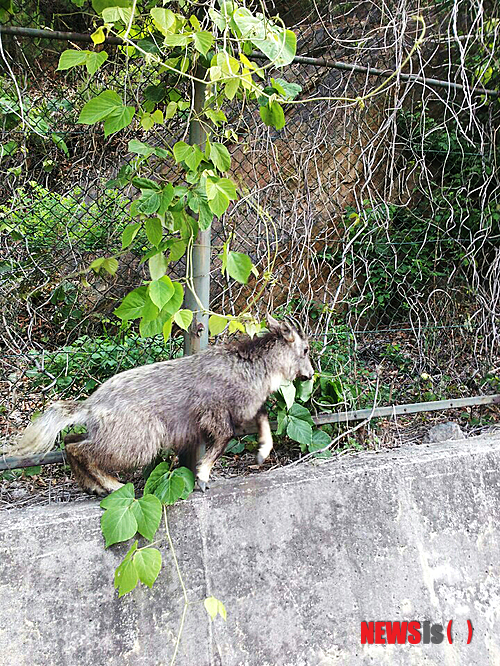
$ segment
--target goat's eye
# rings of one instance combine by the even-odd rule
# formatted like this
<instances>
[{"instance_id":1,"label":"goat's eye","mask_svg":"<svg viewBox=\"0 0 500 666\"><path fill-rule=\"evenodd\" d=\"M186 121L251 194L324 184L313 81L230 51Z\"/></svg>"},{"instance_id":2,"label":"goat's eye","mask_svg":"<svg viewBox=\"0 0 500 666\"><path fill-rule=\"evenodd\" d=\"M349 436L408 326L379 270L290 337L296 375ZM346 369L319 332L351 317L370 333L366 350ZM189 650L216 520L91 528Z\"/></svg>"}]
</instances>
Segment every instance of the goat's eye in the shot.
<instances>
[{"instance_id":1,"label":"goat's eye","mask_svg":"<svg viewBox=\"0 0 500 666\"><path fill-rule=\"evenodd\" d=\"M304 355L307 355L309 351L310 350L306 347L304 350Z\"/></svg>"}]
</instances>

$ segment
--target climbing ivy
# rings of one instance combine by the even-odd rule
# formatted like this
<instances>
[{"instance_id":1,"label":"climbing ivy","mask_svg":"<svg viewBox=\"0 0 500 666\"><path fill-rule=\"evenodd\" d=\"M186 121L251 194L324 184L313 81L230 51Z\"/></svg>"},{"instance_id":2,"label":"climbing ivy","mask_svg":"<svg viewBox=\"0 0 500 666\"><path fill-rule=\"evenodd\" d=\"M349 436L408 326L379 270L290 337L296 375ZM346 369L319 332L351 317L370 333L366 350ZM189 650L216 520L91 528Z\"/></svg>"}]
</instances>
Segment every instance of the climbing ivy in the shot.
<instances>
[{"instance_id":1,"label":"climbing ivy","mask_svg":"<svg viewBox=\"0 0 500 666\"><path fill-rule=\"evenodd\" d=\"M97 26L91 37L97 50L68 49L61 54L58 67L59 72L84 66L91 77L108 61L108 53L100 46L111 32L123 38L125 57L131 60L142 58L157 82L138 91L134 105L114 89L104 89L86 102L77 121L85 125L102 124L105 137L116 134L136 122L147 133L155 127L164 126L173 118L187 125L195 119L206 133L206 145L191 145L181 140L171 145L167 129L163 132L164 144L159 146L135 139L128 142L128 150L134 157L108 185L116 187L132 184L140 193L130 206L130 214L134 220L122 232L122 251L126 250L140 231L144 231L150 246L143 258L149 268L149 278L126 296L113 313L123 321L138 320L141 337L161 335L167 340L175 323L186 331L193 318L193 311L182 308L186 285L194 293L191 271L191 251L198 232L210 228L214 218L220 218L241 194L230 174L231 157L225 142L238 139L234 129L228 126L224 106L235 99L258 105L262 122L279 130L286 124L282 103L292 99L301 91L300 86L279 78L271 78L266 85L266 68L283 68L292 62L296 51L296 35L282 25L281 21L250 10L236 2L222 2L219 10L212 7L190 13L190 5L184 5L184 14L159 5L140 12L134 0L93 0ZM248 255L231 250L228 241L222 251L222 274L244 285L252 272L258 280L262 278ZM239 317L210 313L209 328L212 335L219 333L231 322L233 329L254 333L257 325L251 316ZM163 83L165 76L205 85L205 103L198 112L180 88ZM115 274L120 253L112 257L100 257L91 264L90 269ZM187 272L184 280L172 281L167 274L170 263L186 257ZM174 183L159 175L169 170L157 168L159 162L170 163L177 175ZM256 58L256 49L267 61Z\"/></svg>"},{"instance_id":2,"label":"climbing ivy","mask_svg":"<svg viewBox=\"0 0 500 666\"><path fill-rule=\"evenodd\" d=\"M189 605L194 602L189 601L169 530L166 507L187 498L194 489L194 477L191 471L184 467L173 469L169 463L163 461L153 469L147 480L143 496L136 499L133 483L129 483L109 495L100 502L104 512L101 518L101 527L107 549L118 543L134 540L122 561L115 570L114 585L120 597L132 592L140 582L151 589L159 574L162 564L162 556L160 550L156 547L159 528L163 514L165 534L174 562L184 597L184 603L179 630L173 656L170 664L174 663L181 637L186 613ZM211 595L204 600L204 606L213 621L218 613L225 621L226 611L224 604ZM139 547L139 540L134 537L138 534L149 542Z\"/></svg>"}]
</instances>

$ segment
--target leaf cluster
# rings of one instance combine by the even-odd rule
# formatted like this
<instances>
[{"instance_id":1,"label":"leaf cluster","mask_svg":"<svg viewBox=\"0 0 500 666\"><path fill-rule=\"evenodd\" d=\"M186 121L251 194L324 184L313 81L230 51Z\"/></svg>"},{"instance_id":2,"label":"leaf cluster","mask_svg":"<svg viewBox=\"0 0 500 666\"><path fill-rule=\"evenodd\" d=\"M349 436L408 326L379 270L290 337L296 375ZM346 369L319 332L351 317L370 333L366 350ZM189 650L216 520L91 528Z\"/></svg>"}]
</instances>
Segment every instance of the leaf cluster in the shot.
<instances>
[{"instance_id":1,"label":"leaf cluster","mask_svg":"<svg viewBox=\"0 0 500 666\"><path fill-rule=\"evenodd\" d=\"M142 261L147 261L151 279L130 293L114 312L123 322L140 318L139 331L144 337L162 334L168 340L174 322L185 330L191 324L193 313L181 308L184 291L180 282L172 282L167 274L169 263L180 259L188 252L199 231L208 230L214 217L221 217L238 197L236 184L227 174L231 167L230 153L223 141L213 139L214 132L227 121L222 106L237 97L258 102L262 120L279 130L286 124L282 103L294 99L301 87L276 76L263 86L264 68L251 59L256 48L266 57L275 69L292 63L296 49L296 36L280 22L233 1L220 3L220 9L210 8L202 26L198 16L163 6L148 6L140 8L130 0L93 0L92 7L104 22L91 35L95 45L101 44L110 30L133 40L121 48L129 59L143 58L147 66L156 75L133 106L115 90L105 89L87 101L81 110L78 120L80 124L94 125L102 122L105 137L126 129L136 118L146 132L176 117L181 118L191 104L178 89L167 85L168 76L194 78L206 71L207 98L197 120L212 130L204 146L191 145L183 141L161 146L135 139L129 142L129 151L135 156L130 164L125 165L108 185L123 187L131 183L141 193L130 205L129 214L135 220L122 231L122 248L127 249L138 233L145 233L150 247ZM107 51L67 49L59 59L58 72L84 66L90 78L107 63ZM251 273L258 274L248 254L231 251L225 243L222 256L222 273L245 285ZM184 184L149 177L156 163L165 160L173 162L183 172ZM104 256L94 260L89 268L115 275L118 266L116 257ZM230 318L211 318L211 334L222 331ZM255 323L231 319L233 330L253 330ZM237 138L229 129L226 136Z\"/></svg>"},{"instance_id":2,"label":"leaf cluster","mask_svg":"<svg viewBox=\"0 0 500 666\"><path fill-rule=\"evenodd\" d=\"M303 382L297 381L293 383L288 382L281 385L276 398L278 427L276 432L278 436L286 434L288 438L298 443L302 452L314 453L328 446L331 440L327 433L316 427L312 418L310 410L302 403L307 403L310 399L314 389L314 379ZM323 457L331 455L329 451L325 451L318 455Z\"/></svg>"},{"instance_id":3,"label":"leaf cluster","mask_svg":"<svg viewBox=\"0 0 500 666\"><path fill-rule=\"evenodd\" d=\"M173 504L180 499L186 499L194 488L194 478L191 471L183 467L172 470L169 463L160 463L153 470L147 480L143 496L136 499L133 484L128 483L102 500L100 506L105 510L101 518L101 529L104 536L107 548L113 545L133 538L137 533L149 541L153 541L161 521L164 506ZM115 572L114 583L120 597L133 590L140 581L151 588L160 572L162 560L160 551L152 546L138 547L139 541L135 540Z\"/></svg>"}]
</instances>

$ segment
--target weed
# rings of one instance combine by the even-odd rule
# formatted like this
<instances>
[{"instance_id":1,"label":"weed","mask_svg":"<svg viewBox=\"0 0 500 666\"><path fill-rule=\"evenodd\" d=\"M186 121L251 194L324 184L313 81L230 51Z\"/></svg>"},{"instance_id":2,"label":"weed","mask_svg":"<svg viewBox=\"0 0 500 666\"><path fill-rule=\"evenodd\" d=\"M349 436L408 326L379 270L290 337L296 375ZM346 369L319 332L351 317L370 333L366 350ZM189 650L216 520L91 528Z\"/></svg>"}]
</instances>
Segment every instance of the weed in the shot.
<instances>
[{"instance_id":1,"label":"weed","mask_svg":"<svg viewBox=\"0 0 500 666\"><path fill-rule=\"evenodd\" d=\"M165 345L161 337L145 339L129 334L121 338L97 337L82 336L72 344L51 352L33 350L29 352L33 368L26 371L34 386L50 387L55 393L67 393L82 391L91 392L105 380L119 372L141 365L167 359L174 355L175 343L171 341Z\"/></svg>"}]
</instances>

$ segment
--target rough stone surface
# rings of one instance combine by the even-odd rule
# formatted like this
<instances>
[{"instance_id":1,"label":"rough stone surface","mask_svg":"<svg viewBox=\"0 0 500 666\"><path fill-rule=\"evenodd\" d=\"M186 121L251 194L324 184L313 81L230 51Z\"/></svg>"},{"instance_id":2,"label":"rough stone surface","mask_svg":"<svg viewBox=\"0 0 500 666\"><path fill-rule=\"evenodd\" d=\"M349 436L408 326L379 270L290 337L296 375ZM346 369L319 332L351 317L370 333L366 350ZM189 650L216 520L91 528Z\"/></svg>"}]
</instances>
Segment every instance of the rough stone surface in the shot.
<instances>
[{"instance_id":1,"label":"rough stone surface","mask_svg":"<svg viewBox=\"0 0 500 666\"><path fill-rule=\"evenodd\" d=\"M216 484L205 496L198 494L171 509L169 523L190 601L176 666L210 666L445 665L500 665L500 440L498 436L364 454L351 458L340 458L319 466L303 465ZM82 504L7 511L0 514L0 666L157 666L170 664L182 610L182 594L167 547L163 547L164 565L153 591L142 587L120 600L112 588L113 572L126 550L124 546L104 550L99 524L100 509L96 500ZM427 620L445 625L453 619L454 644L360 645L360 621ZM224 601L228 620L210 621L200 601L211 594ZM466 644L468 618L476 629L470 646Z\"/></svg>"},{"instance_id":2,"label":"rough stone surface","mask_svg":"<svg viewBox=\"0 0 500 666\"><path fill-rule=\"evenodd\" d=\"M438 424L431 428L427 434L427 441L431 443L445 442L447 441L464 439L465 435L459 425L452 421Z\"/></svg>"}]
</instances>

